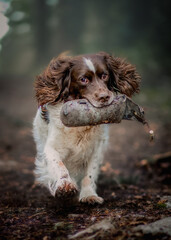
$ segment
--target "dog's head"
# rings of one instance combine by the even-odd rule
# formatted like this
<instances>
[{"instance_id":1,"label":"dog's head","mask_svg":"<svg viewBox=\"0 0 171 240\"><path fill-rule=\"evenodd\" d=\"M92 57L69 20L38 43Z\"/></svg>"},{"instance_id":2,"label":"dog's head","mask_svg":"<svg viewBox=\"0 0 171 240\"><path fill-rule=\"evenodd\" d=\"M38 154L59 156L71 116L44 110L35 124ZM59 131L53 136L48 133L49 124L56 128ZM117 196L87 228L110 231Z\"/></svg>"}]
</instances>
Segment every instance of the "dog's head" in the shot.
<instances>
[{"instance_id":1,"label":"dog's head","mask_svg":"<svg viewBox=\"0 0 171 240\"><path fill-rule=\"evenodd\" d=\"M117 91L131 97L133 93L137 92L139 91L140 77L136 71L135 67L123 60L119 58L115 58L108 54L103 52L98 54L75 56L77 57L72 57L61 55L57 58L52 60L49 65L42 74L37 77L35 85L36 95L39 105L43 105L47 103L54 104L59 101L66 101L75 99L86 98L89 102L96 107L100 107L108 105L112 102L113 98L113 93Z\"/></svg>"}]
</instances>

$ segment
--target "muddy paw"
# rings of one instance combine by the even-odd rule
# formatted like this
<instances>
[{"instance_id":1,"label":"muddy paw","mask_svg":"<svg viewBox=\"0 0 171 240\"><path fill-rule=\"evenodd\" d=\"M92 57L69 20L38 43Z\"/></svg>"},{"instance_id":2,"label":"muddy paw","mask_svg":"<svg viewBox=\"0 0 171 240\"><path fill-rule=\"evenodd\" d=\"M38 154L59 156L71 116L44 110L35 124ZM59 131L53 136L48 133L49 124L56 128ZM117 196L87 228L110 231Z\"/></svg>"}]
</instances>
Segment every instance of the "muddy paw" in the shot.
<instances>
[{"instance_id":1,"label":"muddy paw","mask_svg":"<svg viewBox=\"0 0 171 240\"><path fill-rule=\"evenodd\" d=\"M92 195L93 196L84 197L80 199L80 202L83 203L92 204L90 205L97 204L102 204L104 202L103 198L102 198L98 196Z\"/></svg>"},{"instance_id":2,"label":"muddy paw","mask_svg":"<svg viewBox=\"0 0 171 240\"><path fill-rule=\"evenodd\" d=\"M69 198L77 195L78 191L77 186L73 183L69 181L65 180L62 184L58 186L57 191L56 189L55 197L60 198Z\"/></svg>"}]
</instances>

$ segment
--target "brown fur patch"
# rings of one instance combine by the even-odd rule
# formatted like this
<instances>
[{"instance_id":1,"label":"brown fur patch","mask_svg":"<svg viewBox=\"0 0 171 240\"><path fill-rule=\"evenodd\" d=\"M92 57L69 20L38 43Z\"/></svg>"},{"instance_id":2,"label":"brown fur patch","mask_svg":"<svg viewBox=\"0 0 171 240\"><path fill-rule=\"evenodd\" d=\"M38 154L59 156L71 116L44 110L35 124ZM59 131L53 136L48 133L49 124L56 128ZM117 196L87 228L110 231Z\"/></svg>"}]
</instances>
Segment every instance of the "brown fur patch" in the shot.
<instances>
[{"instance_id":1,"label":"brown fur patch","mask_svg":"<svg viewBox=\"0 0 171 240\"><path fill-rule=\"evenodd\" d=\"M70 76L69 78L71 64L69 60L70 60L70 57L69 57L61 55L57 58L52 60L44 72L36 77L35 85L36 97L39 105L43 105L47 103L55 104L58 98L61 100L69 93L70 80Z\"/></svg>"},{"instance_id":2,"label":"brown fur patch","mask_svg":"<svg viewBox=\"0 0 171 240\"><path fill-rule=\"evenodd\" d=\"M130 97L135 93L139 93L140 77L136 71L136 67L132 65L124 60L119 58L115 58L110 55L106 53L97 53L99 54L86 55L71 57L64 55L64 54L52 60L48 66L43 73L36 77L35 85L36 97L39 105L43 105L47 103L54 104L58 101L75 99L82 98L87 98L91 102L96 101L99 105L102 90L107 96L111 97L112 92L118 91ZM83 60L83 56L90 58L94 65L96 69L96 73L91 73L90 77L90 69L87 70L87 66ZM91 80L87 86L82 86L80 82L80 78L82 75L87 77L87 73ZM103 81L100 77L102 72L109 72L108 82Z\"/></svg>"},{"instance_id":3,"label":"brown fur patch","mask_svg":"<svg viewBox=\"0 0 171 240\"><path fill-rule=\"evenodd\" d=\"M118 89L120 93L124 94L130 97L135 93L138 93L140 89L140 85L141 79L140 75L137 73L136 68L136 67L127 62L123 59L119 58L115 58L110 55L106 53L100 53L100 55L104 55L105 61L107 65L111 75L110 80L109 87Z\"/></svg>"}]
</instances>

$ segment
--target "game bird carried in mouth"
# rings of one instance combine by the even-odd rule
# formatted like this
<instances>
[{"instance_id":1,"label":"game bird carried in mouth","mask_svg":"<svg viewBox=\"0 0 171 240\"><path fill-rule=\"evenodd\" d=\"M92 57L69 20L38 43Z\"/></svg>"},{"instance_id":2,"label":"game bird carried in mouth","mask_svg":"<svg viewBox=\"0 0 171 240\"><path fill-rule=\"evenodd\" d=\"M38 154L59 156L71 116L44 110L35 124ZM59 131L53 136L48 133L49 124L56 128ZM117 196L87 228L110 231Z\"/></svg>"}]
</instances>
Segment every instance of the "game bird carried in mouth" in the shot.
<instances>
[{"instance_id":1,"label":"game bird carried in mouth","mask_svg":"<svg viewBox=\"0 0 171 240\"><path fill-rule=\"evenodd\" d=\"M123 120L121 119L130 120L136 120L142 123L148 127L150 136L150 141L154 139L154 134L153 130L150 130L148 123L145 119L144 112L143 108L138 105L131 100L130 98L123 94L117 94L110 105L102 107L94 107L88 100L84 99L74 100L66 102L63 106L61 112L61 120L64 125L68 127L90 126L95 125L102 124L115 123L119 123Z\"/></svg>"}]
</instances>

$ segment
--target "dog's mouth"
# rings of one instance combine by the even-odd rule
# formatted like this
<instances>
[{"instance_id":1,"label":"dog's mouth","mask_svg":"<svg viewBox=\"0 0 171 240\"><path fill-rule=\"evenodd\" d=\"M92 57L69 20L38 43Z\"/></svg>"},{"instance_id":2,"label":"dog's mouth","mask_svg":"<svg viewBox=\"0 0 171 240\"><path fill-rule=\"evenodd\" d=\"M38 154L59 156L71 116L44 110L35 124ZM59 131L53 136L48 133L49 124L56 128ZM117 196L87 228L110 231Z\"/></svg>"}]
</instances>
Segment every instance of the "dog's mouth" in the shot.
<instances>
[{"instance_id":1,"label":"dog's mouth","mask_svg":"<svg viewBox=\"0 0 171 240\"><path fill-rule=\"evenodd\" d=\"M97 108L101 108L106 107L112 104L113 100L113 99L112 97L109 101L102 103L99 102L91 99L91 100L88 98L84 97L83 99L86 99L93 107Z\"/></svg>"},{"instance_id":2,"label":"dog's mouth","mask_svg":"<svg viewBox=\"0 0 171 240\"><path fill-rule=\"evenodd\" d=\"M78 98L73 98L71 97L64 101L66 102L74 100L79 99L81 100L81 104L86 104L86 102L87 100L93 107L97 108L101 108L106 107L112 104L114 97L111 97L109 101L102 103L99 102L89 98L82 96L84 97ZM84 99L86 100L85 102Z\"/></svg>"}]
</instances>

